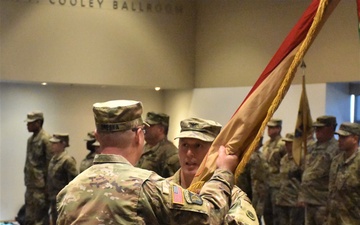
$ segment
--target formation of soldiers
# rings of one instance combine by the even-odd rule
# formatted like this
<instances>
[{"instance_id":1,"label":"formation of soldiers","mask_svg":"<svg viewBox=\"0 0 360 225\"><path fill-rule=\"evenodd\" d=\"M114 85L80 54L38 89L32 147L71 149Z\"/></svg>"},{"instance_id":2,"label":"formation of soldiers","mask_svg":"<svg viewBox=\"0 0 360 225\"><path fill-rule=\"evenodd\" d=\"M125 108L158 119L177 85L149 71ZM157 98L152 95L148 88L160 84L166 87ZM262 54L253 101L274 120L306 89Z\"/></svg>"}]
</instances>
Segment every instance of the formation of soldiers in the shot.
<instances>
[{"instance_id":1,"label":"formation of soldiers","mask_svg":"<svg viewBox=\"0 0 360 225\"><path fill-rule=\"evenodd\" d=\"M189 118L180 122L181 130L177 138L179 142L178 149L167 137L169 126L169 116L163 113L148 112L144 121L141 120L142 107L141 103L130 104L121 102L115 109L103 112L94 105L94 114L98 132L88 132L86 139L86 146L89 152L79 165L80 176L76 167L76 160L64 150L69 146L69 135L65 133L57 133L51 136L46 133L42 127L44 120L43 112L30 112L26 119L28 131L34 133L28 140L26 161L24 170L26 187L25 200L25 224L67 224L83 213L79 211L87 202L70 203L76 194L78 199L85 198L78 187L82 184L89 184L88 191L96 193L104 200L100 205L106 203L115 207L102 219L117 224L134 221L156 224L189 224L200 220L202 224L212 223L219 224L261 224L262 220L267 225L279 225L357 224L360 219L360 167L359 145L360 125L356 123L343 123L336 132L337 122L334 116L319 116L313 125L315 134L308 139L306 148L307 154L299 164L295 163L292 151L293 133L287 133L285 137L281 137L282 119L270 119L267 128L269 139L263 144L261 140L241 175L232 183L233 177L221 171L212 181L220 182L219 186L209 185L193 193L186 190L189 186L197 170L214 140L221 129L221 125L215 121L198 118ZM106 173L101 179L108 184L107 188L114 188L130 195L142 193L149 196L135 200L144 205L144 212L122 204L108 202L104 192L97 192L87 180L98 179L93 177L94 173L101 174L103 169L92 165L105 165L110 162L130 162L130 168L121 174ZM112 152L106 148L117 141L108 142L117 134L124 144L130 138L122 134L129 130L137 137L140 128L144 143L141 147L141 138L136 139L141 151L124 156L125 149L129 146L115 145L119 152ZM154 208L166 203L166 208L150 213L155 214L154 218L143 218L152 203L142 201L149 197L159 199ZM129 180L124 183L119 181L115 177L125 177L128 170L135 173L139 182L148 185L150 189L138 189L138 185ZM83 223L92 224L92 219L99 210L86 207L96 207L90 204L83 209L90 213ZM126 218L118 219L116 215L108 215L124 206L129 211L121 211ZM214 197L219 204L205 209L204 204ZM106 113L114 118L111 124L102 118ZM127 198L110 191L113 200ZM199 220L190 220L185 215L199 216ZM139 218L132 217L131 208L135 211ZM61 191L69 182L73 186ZM213 211L213 207L221 209L221 213ZM163 191L159 193L153 192L156 187ZM119 115L112 115L114 110L119 110ZM99 141L99 135L108 137ZM151 184L145 179L151 179L155 183ZM225 166L228 170L233 171L233 167ZM335 134L339 136L339 142L334 138ZM55 199L59 192L58 201L58 206ZM230 161L230 166L234 159L223 159ZM176 211L179 207L187 210ZM113 169L122 170L115 165ZM72 218L68 217L71 210ZM135 127L134 121L139 122ZM112 104L105 107L112 108ZM131 124L124 128L124 124ZM171 216L163 213L175 214ZM221 194L220 189L226 192ZM218 202L222 198L223 203Z\"/></svg>"}]
</instances>

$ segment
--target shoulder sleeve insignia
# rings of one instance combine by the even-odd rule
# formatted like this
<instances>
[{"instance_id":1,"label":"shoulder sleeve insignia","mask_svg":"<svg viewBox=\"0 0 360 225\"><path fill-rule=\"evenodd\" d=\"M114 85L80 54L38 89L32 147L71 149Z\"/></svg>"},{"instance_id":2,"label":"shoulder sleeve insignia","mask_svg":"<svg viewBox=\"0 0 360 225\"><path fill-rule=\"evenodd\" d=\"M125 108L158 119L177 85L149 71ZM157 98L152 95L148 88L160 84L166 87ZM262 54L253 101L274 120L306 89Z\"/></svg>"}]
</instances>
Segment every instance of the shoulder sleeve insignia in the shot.
<instances>
[{"instance_id":1,"label":"shoulder sleeve insignia","mask_svg":"<svg viewBox=\"0 0 360 225\"><path fill-rule=\"evenodd\" d=\"M174 185L172 187L172 200L173 204L175 204L184 205L184 201L183 190L180 186Z\"/></svg>"},{"instance_id":2,"label":"shoulder sleeve insignia","mask_svg":"<svg viewBox=\"0 0 360 225\"><path fill-rule=\"evenodd\" d=\"M164 181L162 187L162 193L166 195L169 195L170 184L166 181Z\"/></svg>"},{"instance_id":3,"label":"shoulder sleeve insignia","mask_svg":"<svg viewBox=\"0 0 360 225\"><path fill-rule=\"evenodd\" d=\"M187 190L185 190L185 199L188 204L193 204L202 205L203 203L203 201L199 195L191 192Z\"/></svg>"}]
</instances>

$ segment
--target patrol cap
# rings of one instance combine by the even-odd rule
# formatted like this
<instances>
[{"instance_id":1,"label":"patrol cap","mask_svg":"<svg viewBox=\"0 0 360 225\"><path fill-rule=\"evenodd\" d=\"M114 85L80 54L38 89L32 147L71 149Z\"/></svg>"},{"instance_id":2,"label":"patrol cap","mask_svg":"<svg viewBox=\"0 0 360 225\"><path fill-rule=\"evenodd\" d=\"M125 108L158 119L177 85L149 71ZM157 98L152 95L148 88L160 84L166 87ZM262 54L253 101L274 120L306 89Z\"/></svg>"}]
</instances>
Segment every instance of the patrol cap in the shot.
<instances>
[{"instance_id":1,"label":"patrol cap","mask_svg":"<svg viewBox=\"0 0 360 225\"><path fill-rule=\"evenodd\" d=\"M27 114L27 119L23 122L33 122L37 120L44 120L44 117L42 112L38 111L33 111L35 112L31 112Z\"/></svg>"},{"instance_id":2,"label":"patrol cap","mask_svg":"<svg viewBox=\"0 0 360 225\"><path fill-rule=\"evenodd\" d=\"M116 132L129 130L136 127L144 124L143 120L141 116L143 111L142 103L138 101L130 100L113 100L108 102L95 103L93 106L93 110L95 122L96 127L98 132Z\"/></svg>"},{"instance_id":3,"label":"patrol cap","mask_svg":"<svg viewBox=\"0 0 360 225\"><path fill-rule=\"evenodd\" d=\"M200 118L190 118L188 119L182 120L180 123L181 129L180 134L178 134L175 138L175 139L182 138L193 138L201 140L207 142L212 142L220 132L222 126L221 124L211 120L207 120Z\"/></svg>"},{"instance_id":4,"label":"patrol cap","mask_svg":"<svg viewBox=\"0 0 360 225\"><path fill-rule=\"evenodd\" d=\"M88 141L95 141L96 140L95 136L95 132L93 131L91 131L87 133L87 137L83 140Z\"/></svg>"},{"instance_id":5,"label":"patrol cap","mask_svg":"<svg viewBox=\"0 0 360 225\"><path fill-rule=\"evenodd\" d=\"M282 120L280 119L271 119L267 124L267 126L272 127L282 126Z\"/></svg>"},{"instance_id":6,"label":"patrol cap","mask_svg":"<svg viewBox=\"0 0 360 225\"><path fill-rule=\"evenodd\" d=\"M54 133L52 137L51 137L49 141L55 143L60 142L64 142L66 143L66 147L69 147L69 134L65 133L56 133L55 135Z\"/></svg>"},{"instance_id":7,"label":"patrol cap","mask_svg":"<svg viewBox=\"0 0 360 225\"><path fill-rule=\"evenodd\" d=\"M150 125L152 125L161 124L165 126L169 126L169 116L167 114L163 113L148 112L145 121Z\"/></svg>"},{"instance_id":8,"label":"patrol cap","mask_svg":"<svg viewBox=\"0 0 360 225\"><path fill-rule=\"evenodd\" d=\"M283 139L282 137L282 141L289 142L293 142L294 138L294 133L287 133Z\"/></svg>"},{"instance_id":9,"label":"patrol cap","mask_svg":"<svg viewBox=\"0 0 360 225\"><path fill-rule=\"evenodd\" d=\"M360 124L358 123L352 123L346 122L341 124L339 130L334 133L343 136L356 135L360 136Z\"/></svg>"},{"instance_id":10,"label":"patrol cap","mask_svg":"<svg viewBox=\"0 0 360 225\"><path fill-rule=\"evenodd\" d=\"M314 123L313 122L313 127L318 127L331 126L335 126L337 125L336 118L337 117L326 115L318 117Z\"/></svg>"}]
</instances>

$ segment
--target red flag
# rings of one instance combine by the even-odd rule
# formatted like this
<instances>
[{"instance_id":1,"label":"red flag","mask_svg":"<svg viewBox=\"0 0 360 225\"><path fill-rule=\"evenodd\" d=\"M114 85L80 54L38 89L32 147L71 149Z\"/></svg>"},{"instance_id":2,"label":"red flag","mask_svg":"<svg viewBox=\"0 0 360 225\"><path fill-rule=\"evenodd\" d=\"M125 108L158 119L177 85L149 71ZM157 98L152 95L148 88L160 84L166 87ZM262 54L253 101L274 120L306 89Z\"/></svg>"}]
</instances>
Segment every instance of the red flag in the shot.
<instances>
[{"instance_id":1,"label":"red flag","mask_svg":"<svg viewBox=\"0 0 360 225\"><path fill-rule=\"evenodd\" d=\"M310 109L306 92L305 79L305 75L303 75L302 90L300 100L297 120L295 130L295 137L293 143L293 147L292 149L294 160L297 164L298 165L300 165L303 157L304 156L306 155L306 147L304 147L308 145L308 137L311 141L312 133L313 135L312 121Z\"/></svg>"},{"instance_id":2,"label":"red flag","mask_svg":"<svg viewBox=\"0 0 360 225\"><path fill-rule=\"evenodd\" d=\"M189 189L194 190L198 189L207 180L208 180L216 168L216 159L218 155L217 151L220 145L225 145L228 153L240 155L241 161L236 172L236 178L248 161L259 140L265 128L267 123L279 105L289 88L297 67L317 34L326 20L340 0L314 0L306 10L300 19L288 35L252 88L247 96L233 116L214 141L207 155L200 166L195 176Z\"/></svg>"}]
</instances>

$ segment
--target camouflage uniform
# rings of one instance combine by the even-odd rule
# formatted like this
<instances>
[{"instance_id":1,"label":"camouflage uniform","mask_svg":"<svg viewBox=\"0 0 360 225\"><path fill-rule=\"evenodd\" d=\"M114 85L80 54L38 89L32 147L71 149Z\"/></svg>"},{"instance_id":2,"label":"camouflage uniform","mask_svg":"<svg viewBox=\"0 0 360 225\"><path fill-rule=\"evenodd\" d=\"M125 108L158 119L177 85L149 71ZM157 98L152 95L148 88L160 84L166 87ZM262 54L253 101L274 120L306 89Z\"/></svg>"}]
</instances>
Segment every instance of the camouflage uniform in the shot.
<instances>
[{"instance_id":1,"label":"camouflage uniform","mask_svg":"<svg viewBox=\"0 0 360 225\"><path fill-rule=\"evenodd\" d=\"M94 158L96 154L95 152L89 152L91 153L87 154L85 158L81 161L79 171L80 169L80 173L82 172L91 166L92 166Z\"/></svg>"},{"instance_id":2,"label":"camouflage uniform","mask_svg":"<svg viewBox=\"0 0 360 225\"><path fill-rule=\"evenodd\" d=\"M236 224L241 225L245 224L249 225L253 224L256 225L260 223L256 217L256 213L252 205L250 200L247 196L245 192L242 191L239 187L235 186L234 186L232 190L232 194L231 199L232 199L229 211L226 215L224 224L229 225L234 225ZM180 185L181 183L180 182L181 178L180 177L181 169L180 169L171 177L167 178L168 181Z\"/></svg>"},{"instance_id":3,"label":"camouflage uniform","mask_svg":"<svg viewBox=\"0 0 360 225\"><path fill-rule=\"evenodd\" d=\"M47 181L46 179L48 167L49 162L52 156L51 149L51 145L49 141L50 135L46 133L42 128L39 133L35 136L33 135L28 139L27 144L26 162L25 163L24 173L26 190L25 194L26 216L26 224L48 224L49 219L48 214L49 205L47 193Z\"/></svg>"},{"instance_id":4,"label":"camouflage uniform","mask_svg":"<svg viewBox=\"0 0 360 225\"><path fill-rule=\"evenodd\" d=\"M262 217L264 208L264 202L267 191L267 186L265 182L268 177L267 174L268 171L267 164L261 155L262 154L259 150L255 150L251 156L244 170L239 176L236 183L249 197L259 219Z\"/></svg>"},{"instance_id":5,"label":"camouflage uniform","mask_svg":"<svg viewBox=\"0 0 360 225\"><path fill-rule=\"evenodd\" d=\"M326 206L328 198L329 176L329 172L331 163L335 153L338 152L338 144L337 139L333 138L328 141L323 143L316 142L313 146L311 146L305 159L305 168L302 177L301 188L300 188L298 201L306 203L306 218L305 216L306 224L310 225L315 224L323 224L326 219Z\"/></svg>"},{"instance_id":6,"label":"camouflage uniform","mask_svg":"<svg viewBox=\"0 0 360 225\"><path fill-rule=\"evenodd\" d=\"M273 140L269 140L264 144L263 149L263 155L267 163L268 167L268 176L269 174L268 183L269 189L265 201L264 212L264 216L268 222L273 221L274 224L278 224L278 220L279 218L276 204L275 203L276 199L276 195L278 194L280 186L280 163L281 159L285 154L285 148L282 139L281 135L279 135Z\"/></svg>"},{"instance_id":7,"label":"camouflage uniform","mask_svg":"<svg viewBox=\"0 0 360 225\"><path fill-rule=\"evenodd\" d=\"M342 149L343 151L334 158L331 165L329 187L329 210L327 225L352 225L359 224L360 218L360 148L357 142L357 148L355 152L346 158L347 151ZM352 123L343 123L340 127L340 129L335 133L341 136L347 136L355 134L360 138L360 124Z\"/></svg>"},{"instance_id":8,"label":"camouflage uniform","mask_svg":"<svg viewBox=\"0 0 360 225\"><path fill-rule=\"evenodd\" d=\"M136 166L140 168L150 170L155 172L159 175L163 177L168 177L173 175L180 167L178 156L178 150L174 144L165 138L157 144L151 148L147 143L144 147L144 151Z\"/></svg>"},{"instance_id":9,"label":"camouflage uniform","mask_svg":"<svg viewBox=\"0 0 360 225\"><path fill-rule=\"evenodd\" d=\"M108 155L102 154L95 156L94 165L79 175L64 188L57 196L59 217L58 218L57 225L77 223L90 225L95 224L150 224L154 225L159 224L222 224L222 221L229 208L228 203L230 200L231 190L233 186L233 174L225 170L216 170L212 178L204 186L199 195L183 189L180 186L170 183L153 172L134 167L124 158L118 155Z\"/></svg>"},{"instance_id":10,"label":"camouflage uniform","mask_svg":"<svg viewBox=\"0 0 360 225\"><path fill-rule=\"evenodd\" d=\"M278 194L276 199L276 203L279 209L279 225L304 225L304 220L305 212L303 207L298 207L298 194L300 186L301 180L301 170L294 160L292 156L287 154L281 159L280 176L281 176L280 180L281 186Z\"/></svg>"}]
</instances>

